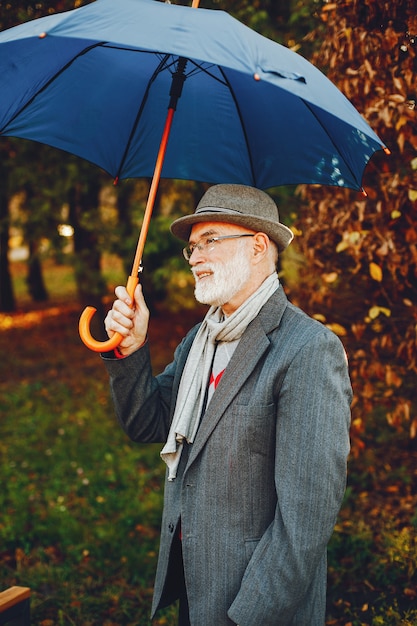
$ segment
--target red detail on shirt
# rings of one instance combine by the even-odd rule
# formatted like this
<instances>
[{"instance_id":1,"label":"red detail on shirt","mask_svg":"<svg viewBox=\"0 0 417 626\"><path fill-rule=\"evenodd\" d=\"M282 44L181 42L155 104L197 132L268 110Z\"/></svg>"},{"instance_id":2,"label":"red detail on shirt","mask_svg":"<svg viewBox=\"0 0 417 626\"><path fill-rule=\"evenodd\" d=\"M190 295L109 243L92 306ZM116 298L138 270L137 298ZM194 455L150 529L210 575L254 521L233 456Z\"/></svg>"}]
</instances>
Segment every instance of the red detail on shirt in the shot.
<instances>
[{"instance_id":1,"label":"red detail on shirt","mask_svg":"<svg viewBox=\"0 0 417 626\"><path fill-rule=\"evenodd\" d=\"M219 383L223 374L224 374L225 369L222 370L222 371L217 374L217 376L214 376L213 372L211 373L209 385L213 385L215 390Z\"/></svg>"}]
</instances>

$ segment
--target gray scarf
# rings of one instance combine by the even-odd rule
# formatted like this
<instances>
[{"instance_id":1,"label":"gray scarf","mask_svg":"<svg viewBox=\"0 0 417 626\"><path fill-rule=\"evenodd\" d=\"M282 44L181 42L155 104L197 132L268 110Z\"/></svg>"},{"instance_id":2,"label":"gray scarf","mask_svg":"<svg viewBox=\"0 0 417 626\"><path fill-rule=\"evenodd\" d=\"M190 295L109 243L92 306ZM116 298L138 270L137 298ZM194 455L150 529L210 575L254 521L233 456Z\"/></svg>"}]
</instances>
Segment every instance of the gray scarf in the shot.
<instances>
[{"instance_id":1,"label":"gray scarf","mask_svg":"<svg viewBox=\"0 0 417 626\"><path fill-rule=\"evenodd\" d=\"M169 470L168 480L175 480L184 440L193 443L197 431L202 411L216 344L218 341L228 342L240 339L249 324L258 314L260 310L279 286L278 274L273 273L261 285L233 314L223 320L223 315L221 307L211 307L207 313L193 341L182 375L174 414L166 444L160 453Z\"/></svg>"}]
</instances>

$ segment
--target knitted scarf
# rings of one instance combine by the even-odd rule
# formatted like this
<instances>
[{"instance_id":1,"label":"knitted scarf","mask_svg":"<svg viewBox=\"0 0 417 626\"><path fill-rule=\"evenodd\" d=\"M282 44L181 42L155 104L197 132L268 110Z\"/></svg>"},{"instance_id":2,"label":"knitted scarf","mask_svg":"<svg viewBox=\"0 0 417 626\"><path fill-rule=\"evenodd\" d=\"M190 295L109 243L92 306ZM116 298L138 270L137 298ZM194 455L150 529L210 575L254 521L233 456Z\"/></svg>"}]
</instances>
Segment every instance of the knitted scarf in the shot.
<instances>
[{"instance_id":1,"label":"knitted scarf","mask_svg":"<svg viewBox=\"0 0 417 626\"><path fill-rule=\"evenodd\" d=\"M174 414L166 444L160 453L169 470L168 480L175 480L184 440L193 443L198 427L204 404L205 396L211 369L216 343L220 341L227 342L240 339L249 324L258 314L260 310L279 286L278 274L273 273L262 284L236 311L224 320L221 307L210 307L193 341L182 375Z\"/></svg>"}]
</instances>

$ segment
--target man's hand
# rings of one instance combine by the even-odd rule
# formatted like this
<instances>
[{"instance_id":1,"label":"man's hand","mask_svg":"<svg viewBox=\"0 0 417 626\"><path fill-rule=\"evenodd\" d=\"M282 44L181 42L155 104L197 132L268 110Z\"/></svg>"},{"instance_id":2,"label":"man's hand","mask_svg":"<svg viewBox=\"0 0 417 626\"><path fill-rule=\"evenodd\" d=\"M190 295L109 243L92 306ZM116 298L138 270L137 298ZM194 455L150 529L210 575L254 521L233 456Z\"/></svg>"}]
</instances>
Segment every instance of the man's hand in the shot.
<instances>
[{"instance_id":1,"label":"man's hand","mask_svg":"<svg viewBox=\"0 0 417 626\"><path fill-rule=\"evenodd\" d=\"M111 338L115 332L119 332L123 338L118 348L121 353L126 356L134 352L144 344L147 334L149 318L149 312L144 299L142 291L142 287L139 283L135 289L133 306L131 306L132 302L124 286L119 286L114 290L117 298L113 304L112 308L108 313L105 319L105 326L107 334Z\"/></svg>"}]
</instances>

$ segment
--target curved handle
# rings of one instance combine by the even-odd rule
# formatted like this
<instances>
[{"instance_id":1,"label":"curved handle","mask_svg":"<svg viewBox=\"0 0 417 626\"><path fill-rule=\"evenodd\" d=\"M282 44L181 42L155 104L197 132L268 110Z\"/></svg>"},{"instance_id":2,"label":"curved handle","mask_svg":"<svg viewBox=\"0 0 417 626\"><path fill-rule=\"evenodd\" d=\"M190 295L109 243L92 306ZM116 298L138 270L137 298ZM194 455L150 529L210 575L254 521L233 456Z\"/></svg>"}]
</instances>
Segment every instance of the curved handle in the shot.
<instances>
[{"instance_id":1,"label":"curved handle","mask_svg":"<svg viewBox=\"0 0 417 626\"><path fill-rule=\"evenodd\" d=\"M93 338L90 331L90 326L91 320L97 310L95 307L87 306L84 310L80 317L79 324L79 335L84 344L91 350L97 352L107 352L115 349L120 343L123 337L120 333L115 333L109 340L101 342Z\"/></svg>"},{"instance_id":2,"label":"curved handle","mask_svg":"<svg viewBox=\"0 0 417 626\"><path fill-rule=\"evenodd\" d=\"M84 310L80 317L79 324L79 335L84 344L91 350L97 352L108 352L115 349L121 342L124 336L117 332L107 341L99 341L93 338L90 331L90 324L92 318L96 312L96 308L89 306L84 309ZM132 307L134 300L133 298L135 289L139 281L138 276L129 276L126 287L128 293L132 300Z\"/></svg>"}]
</instances>

